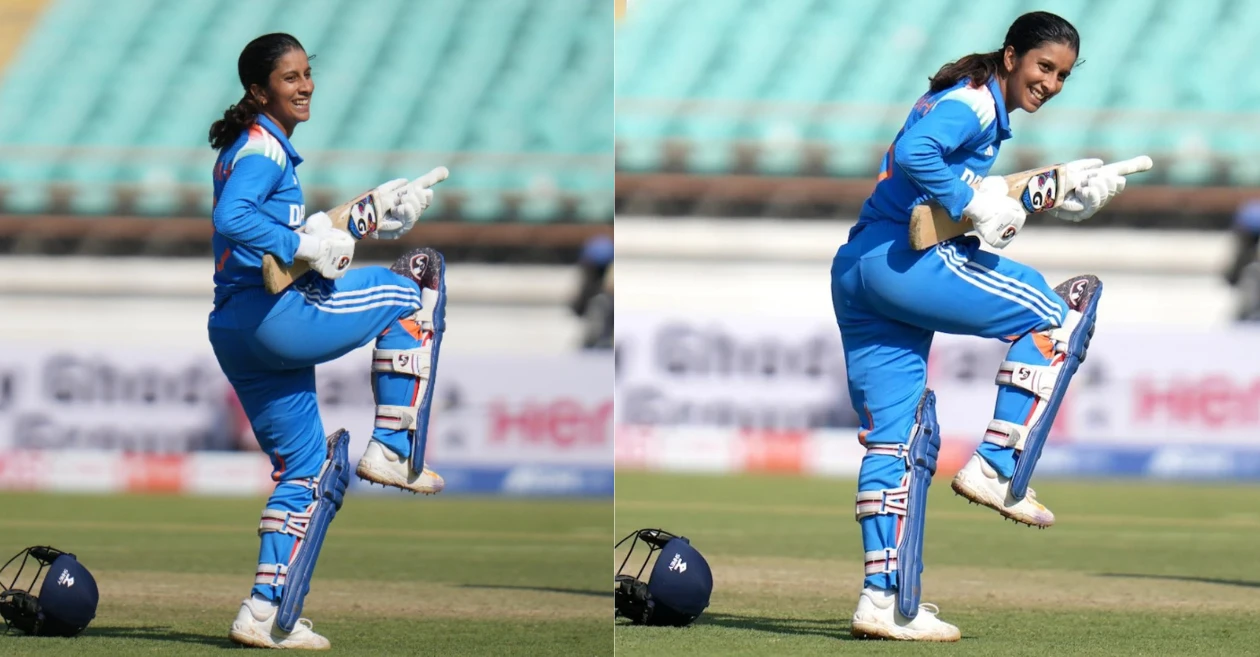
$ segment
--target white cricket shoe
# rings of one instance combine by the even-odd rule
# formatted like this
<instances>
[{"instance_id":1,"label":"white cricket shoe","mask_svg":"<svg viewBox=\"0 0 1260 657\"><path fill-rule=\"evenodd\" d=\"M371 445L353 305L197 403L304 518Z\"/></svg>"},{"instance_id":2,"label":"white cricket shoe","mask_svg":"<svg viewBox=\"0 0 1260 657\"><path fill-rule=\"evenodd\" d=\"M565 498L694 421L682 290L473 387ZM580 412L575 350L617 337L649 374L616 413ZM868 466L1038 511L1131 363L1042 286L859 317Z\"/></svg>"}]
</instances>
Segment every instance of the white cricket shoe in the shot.
<instances>
[{"instance_id":1,"label":"white cricket shoe","mask_svg":"<svg viewBox=\"0 0 1260 657\"><path fill-rule=\"evenodd\" d=\"M445 483L442 477L428 468L426 462L421 473L417 473L410 468L410 459L401 457L376 439L371 439L362 457L357 466L356 473L360 478L370 482L428 495L440 492L444 489Z\"/></svg>"},{"instance_id":2,"label":"white cricket shoe","mask_svg":"<svg viewBox=\"0 0 1260 657\"><path fill-rule=\"evenodd\" d=\"M278 608L277 604L265 599L251 596L251 598L244 600L229 633L229 637L232 642L245 646L276 649L328 650L332 647L329 640L313 631L311 621L305 618L300 618L295 625L294 630L287 634L275 624Z\"/></svg>"},{"instance_id":3,"label":"white cricket shoe","mask_svg":"<svg viewBox=\"0 0 1260 657\"><path fill-rule=\"evenodd\" d=\"M1029 487L1023 500L1016 500L1010 493L1010 478L1001 476L987 461L978 454L973 454L970 460L957 474L953 480L952 487L955 492L971 501L998 511L1001 515L1014 521L1041 528L1049 527L1054 524L1055 516L1049 509L1037 501L1035 491Z\"/></svg>"},{"instance_id":4,"label":"white cricket shoe","mask_svg":"<svg viewBox=\"0 0 1260 657\"><path fill-rule=\"evenodd\" d=\"M912 641L955 642L960 640L961 634L957 627L938 619L939 610L935 605L928 603L921 604L915 619L908 619L897 610L895 591L869 588L863 588L852 620L851 633L857 639L883 639Z\"/></svg>"}]
</instances>

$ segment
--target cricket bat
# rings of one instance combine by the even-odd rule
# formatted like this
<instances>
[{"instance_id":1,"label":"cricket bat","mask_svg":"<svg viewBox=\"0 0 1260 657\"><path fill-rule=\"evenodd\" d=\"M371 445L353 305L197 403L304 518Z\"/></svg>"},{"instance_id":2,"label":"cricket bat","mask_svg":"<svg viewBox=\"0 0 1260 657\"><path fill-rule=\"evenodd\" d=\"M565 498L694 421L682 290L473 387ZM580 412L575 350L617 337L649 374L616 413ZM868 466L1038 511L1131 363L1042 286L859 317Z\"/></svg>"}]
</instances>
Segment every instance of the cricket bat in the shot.
<instances>
[{"instance_id":1,"label":"cricket bat","mask_svg":"<svg viewBox=\"0 0 1260 657\"><path fill-rule=\"evenodd\" d=\"M1018 199L1028 213L1044 212L1059 206L1067 195L1079 186L1081 180L1073 180L1074 176L1063 163L1003 176L1010 190L1009 196ZM912 211L910 223L910 245L917 250L922 250L944 241L964 234L974 229L971 219L964 217L956 223L940 205L917 205ZM1126 160L1105 165L1101 168L1125 176L1150 170L1154 164L1150 157L1143 155ZM978 180L972 187L978 186Z\"/></svg>"},{"instance_id":2,"label":"cricket bat","mask_svg":"<svg viewBox=\"0 0 1260 657\"><path fill-rule=\"evenodd\" d=\"M338 229L349 233L355 240L359 240L375 231L379 221L393 205L386 199L378 197L374 188L327 212L334 229ZM286 267L271 254L265 254L262 263L262 275L265 288L271 294L278 294L311 269L306 261L295 259L292 267ZM423 182L422 187L429 187L446 179L450 173L445 167L439 166L422 177Z\"/></svg>"}]
</instances>

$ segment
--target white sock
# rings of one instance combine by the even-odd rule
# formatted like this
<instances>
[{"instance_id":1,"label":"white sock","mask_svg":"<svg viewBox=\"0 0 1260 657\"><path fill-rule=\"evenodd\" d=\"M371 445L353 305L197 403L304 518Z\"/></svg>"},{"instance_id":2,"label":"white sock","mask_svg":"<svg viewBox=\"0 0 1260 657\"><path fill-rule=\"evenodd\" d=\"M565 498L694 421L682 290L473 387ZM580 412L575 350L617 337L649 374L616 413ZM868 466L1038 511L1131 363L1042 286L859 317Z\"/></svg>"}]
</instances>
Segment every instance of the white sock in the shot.
<instances>
[{"instance_id":1,"label":"white sock","mask_svg":"<svg viewBox=\"0 0 1260 657\"><path fill-rule=\"evenodd\" d=\"M258 621L263 621L270 617L274 611L279 607L277 603L257 594L253 594L250 599L249 604L252 613Z\"/></svg>"}]
</instances>

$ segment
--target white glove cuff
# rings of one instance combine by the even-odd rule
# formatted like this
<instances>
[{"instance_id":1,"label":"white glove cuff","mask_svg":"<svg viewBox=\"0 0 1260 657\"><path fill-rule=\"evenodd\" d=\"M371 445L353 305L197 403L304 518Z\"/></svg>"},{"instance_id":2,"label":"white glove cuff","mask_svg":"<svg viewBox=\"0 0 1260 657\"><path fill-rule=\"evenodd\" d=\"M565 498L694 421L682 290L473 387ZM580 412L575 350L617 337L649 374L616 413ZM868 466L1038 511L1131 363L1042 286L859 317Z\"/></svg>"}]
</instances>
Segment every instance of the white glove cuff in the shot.
<instances>
[{"instance_id":1,"label":"white glove cuff","mask_svg":"<svg viewBox=\"0 0 1260 657\"><path fill-rule=\"evenodd\" d=\"M294 258L310 261L318 257L320 252L320 244L322 240L318 237L314 235L298 232L297 236L299 240L299 244Z\"/></svg>"},{"instance_id":2,"label":"white glove cuff","mask_svg":"<svg viewBox=\"0 0 1260 657\"><path fill-rule=\"evenodd\" d=\"M984 216L986 208L991 207L992 201L989 194L976 189L972 198L964 207L962 211L962 216L974 219L979 216Z\"/></svg>"}]
</instances>

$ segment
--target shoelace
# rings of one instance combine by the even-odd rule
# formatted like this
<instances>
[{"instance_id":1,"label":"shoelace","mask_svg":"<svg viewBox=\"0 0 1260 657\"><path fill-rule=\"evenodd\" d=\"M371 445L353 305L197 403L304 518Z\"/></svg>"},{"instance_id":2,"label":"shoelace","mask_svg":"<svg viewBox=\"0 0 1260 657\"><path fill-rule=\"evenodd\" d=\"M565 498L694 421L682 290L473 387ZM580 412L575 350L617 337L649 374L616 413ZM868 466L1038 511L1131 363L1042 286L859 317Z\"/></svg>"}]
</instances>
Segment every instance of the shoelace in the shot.
<instances>
[{"instance_id":1,"label":"shoelace","mask_svg":"<svg viewBox=\"0 0 1260 657\"><path fill-rule=\"evenodd\" d=\"M921 610L927 611L934 615L939 615L940 611L938 606L932 603L921 603L919 606Z\"/></svg>"}]
</instances>

